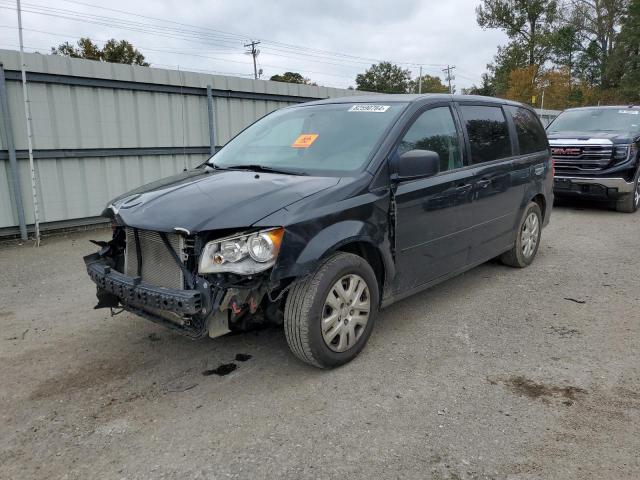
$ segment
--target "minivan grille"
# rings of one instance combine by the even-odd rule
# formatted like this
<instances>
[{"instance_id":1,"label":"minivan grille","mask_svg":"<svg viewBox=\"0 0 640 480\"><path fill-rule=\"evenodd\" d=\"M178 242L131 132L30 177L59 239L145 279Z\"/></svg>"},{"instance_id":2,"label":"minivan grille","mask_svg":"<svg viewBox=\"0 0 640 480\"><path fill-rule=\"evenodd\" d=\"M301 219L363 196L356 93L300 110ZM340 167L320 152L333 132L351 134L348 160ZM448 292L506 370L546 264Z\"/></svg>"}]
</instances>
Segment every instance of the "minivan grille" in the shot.
<instances>
[{"instance_id":1,"label":"minivan grille","mask_svg":"<svg viewBox=\"0 0 640 480\"><path fill-rule=\"evenodd\" d=\"M176 289L184 289L184 278L182 270L177 264L170 252L166 247L158 232L143 230L138 230L142 260L141 271L141 280L152 285ZM133 277L137 276L138 259L135 241L134 229L126 227L126 236L125 274ZM181 260L183 260L184 244L184 238L178 234L166 233L167 238L173 249Z\"/></svg>"},{"instance_id":2,"label":"minivan grille","mask_svg":"<svg viewBox=\"0 0 640 480\"><path fill-rule=\"evenodd\" d=\"M552 156L557 170L572 172L585 172L603 169L609 165L612 159L613 149L613 144L581 144L557 143L550 140Z\"/></svg>"}]
</instances>

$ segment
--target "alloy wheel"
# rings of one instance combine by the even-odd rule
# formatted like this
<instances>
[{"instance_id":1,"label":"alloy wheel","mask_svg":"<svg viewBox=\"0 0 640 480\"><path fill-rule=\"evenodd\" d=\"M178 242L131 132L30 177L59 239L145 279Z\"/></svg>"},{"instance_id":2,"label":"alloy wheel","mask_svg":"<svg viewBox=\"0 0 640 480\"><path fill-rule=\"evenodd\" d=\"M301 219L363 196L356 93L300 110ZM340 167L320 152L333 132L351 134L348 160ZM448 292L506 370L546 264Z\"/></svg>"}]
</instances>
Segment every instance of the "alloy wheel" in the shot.
<instances>
[{"instance_id":1,"label":"alloy wheel","mask_svg":"<svg viewBox=\"0 0 640 480\"><path fill-rule=\"evenodd\" d=\"M331 287L324 304L321 322L322 333L323 339L328 348L336 352L343 352L353 347L364 332L369 319L371 303L368 285L363 278L355 274L349 274L342 277Z\"/></svg>"},{"instance_id":2,"label":"alloy wheel","mask_svg":"<svg viewBox=\"0 0 640 480\"><path fill-rule=\"evenodd\" d=\"M524 257L528 259L532 256L535 251L539 237L539 228L540 228L538 215L534 212L531 212L527 217L522 227L521 238L522 252Z\"/></svg>"}]
</instances>

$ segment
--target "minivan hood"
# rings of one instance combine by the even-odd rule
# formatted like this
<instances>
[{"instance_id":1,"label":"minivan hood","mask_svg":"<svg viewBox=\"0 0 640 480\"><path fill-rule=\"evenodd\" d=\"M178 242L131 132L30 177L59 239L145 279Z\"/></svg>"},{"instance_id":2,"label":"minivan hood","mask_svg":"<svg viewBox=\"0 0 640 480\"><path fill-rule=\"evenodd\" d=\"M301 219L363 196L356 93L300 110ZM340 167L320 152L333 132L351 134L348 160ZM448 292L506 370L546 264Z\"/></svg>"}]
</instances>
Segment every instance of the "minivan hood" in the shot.
<instances>
[{"instance_id":1,"label":"minivan hood","mask_svg":"<svg viewBox=\"0 0 640 480\"><path fill-rule=\"evenodd\" d=\"M191 233L210 230L248 227L268 215L308 196L336 185L340 179L335 177L316 177L233 170L215 171L208 173L202 169L189 171L148 184L131 191L113 200L102 215L110 216L114 213L121 223L142 229L169 232L177 228L185 229Z\"/></svg>"},{"instance_id":2,"label":"minivan hood","mask_svg":"<svg viewBox=\"0 0 640 480\"><path fill-rule=\"evenodd\" d=\"M588 140L593 139L600 139L609 140L614 144L619 144L630 143L634 141L634 138L638 137L640 134L631 132L593 131L560 131L558 132L547 132L549 140L568 139Z\"/></svg>"}]
</instances>

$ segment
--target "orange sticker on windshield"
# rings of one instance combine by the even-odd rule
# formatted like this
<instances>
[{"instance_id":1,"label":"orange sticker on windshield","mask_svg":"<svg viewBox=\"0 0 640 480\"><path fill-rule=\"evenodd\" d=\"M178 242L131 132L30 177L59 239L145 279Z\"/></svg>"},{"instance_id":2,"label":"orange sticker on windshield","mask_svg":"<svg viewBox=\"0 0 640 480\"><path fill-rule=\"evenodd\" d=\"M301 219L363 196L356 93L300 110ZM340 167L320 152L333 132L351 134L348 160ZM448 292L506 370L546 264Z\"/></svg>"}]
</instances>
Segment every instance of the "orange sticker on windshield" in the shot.
<instances>
[{"instance_id":1,"label":"orange sticker on windshield","mask_svg":"<svg viewBox=\"0 0 640 480\"><path fill-rule=\"evenodd\" d=\"M311 146L318 137L318 134L300 134L291 146L294 148L307 148Z\"/></svg>"}]
</instances>

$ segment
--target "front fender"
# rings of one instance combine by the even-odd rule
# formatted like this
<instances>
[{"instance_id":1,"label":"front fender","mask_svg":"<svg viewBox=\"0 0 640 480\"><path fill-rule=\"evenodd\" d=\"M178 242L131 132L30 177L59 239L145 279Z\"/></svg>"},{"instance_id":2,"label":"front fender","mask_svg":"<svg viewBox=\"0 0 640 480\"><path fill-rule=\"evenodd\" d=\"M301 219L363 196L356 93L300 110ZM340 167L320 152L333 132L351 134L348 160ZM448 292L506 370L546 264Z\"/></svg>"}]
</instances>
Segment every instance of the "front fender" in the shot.
<instances>
[{"instance_id":1,"label":"front fender","mask_svg":"<svg viewBox=\"0 0 640 480\"><path fill-rule=\"evenodd\" d=\"M333 252L350 243L359 242L366 243L376 249L382 259L386 272L393 271L393 264L390 253L389 243L386 233L386 223L376 225L368 222L352 219L332 224L315 231L313 235L309 236L309 229L296 227L287 229L281 250L281 254L272 272L271 279L275 282L288 278L300 277L312 273L318 266L321 261Z\"/></svg>"}]
</instances>

